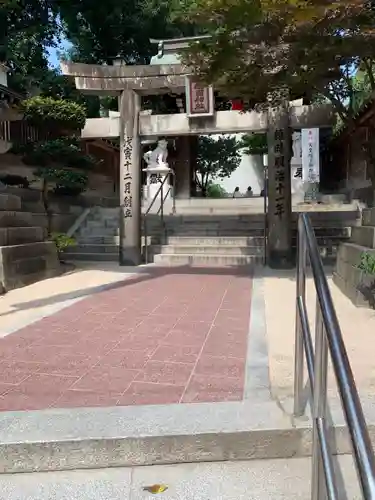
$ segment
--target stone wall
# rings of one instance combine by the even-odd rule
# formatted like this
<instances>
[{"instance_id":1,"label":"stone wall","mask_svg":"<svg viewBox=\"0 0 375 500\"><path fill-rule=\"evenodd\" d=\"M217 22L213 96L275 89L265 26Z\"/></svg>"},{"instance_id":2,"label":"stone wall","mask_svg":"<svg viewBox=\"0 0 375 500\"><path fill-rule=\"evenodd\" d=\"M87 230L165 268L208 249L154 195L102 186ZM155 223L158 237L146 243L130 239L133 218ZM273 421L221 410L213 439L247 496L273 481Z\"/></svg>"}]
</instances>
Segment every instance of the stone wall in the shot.
<instances>
[{"instance_id":1,"label":"stone wall","mask_svg":"<svg viewBox=\"0 0 375 500\"><path fill-rule=\"evenodd\" d=\"M29 181L33 180L34 181L32 185L34 189L41 189L41 181L34 176L33 173L36 167L31 167L24 164L19 156L10 153L0 154L0 175L11 174L25 176ZM93 195L103 197L112 197L114 194L114 183L113 178L109 175L105 175L97 171L90 171L92 172L87 172L89 181L86 193L88 196Z\"/></svg>"},{"instance_id":2,"label":"stone wall","mask_svg":"<svg viewBox=\"0 0 375 500\"><path fill-rule=\"evenodd\" d=\"M92 206L113 207L118 206L118 201L116 197L109 198L98 196L94 194L85 193L85 195L70 198L66 196L62 197L57 196L51 193L50 198L51 202L50 205L53 213L52 222L52 230L58 232L66 232L73 224L84 209ZM6 192L10 194L14 194L20 197L22 201L22 209L23 211L32 213L33 221L34 225L47 228L47 220L43 206L41 192L37 189L32 188L30 189L14 188L8 187Z\"/></svg>"},{"instance_id":3,"label":"stone wall","mask_svg":"<svg viewBox=\"0 0 375 500\"><path fill-rule=\"evenodd\" d=\"M21 210L21 198L8 193L0 193L0 287L1 293L32 283L39 280L55 276L61 272L60 264L58 259L56 245L51 241L44 241L43 229L37 226L31 213Z\"/></svg>"},{"instance_id":4,"label":"stone wall","mask_svg":"<svg viewBox=\"0 0 375 500\"><path fill-rule=\"evenodd\" d=\"M350 134L344 132L336 140L332 147L332 168L334 168L334 174L337 178L340 191L347 193L350 198L360 199L362 201L373 206L374 201L374 194L370 179L367 157L363 149L363 145L370 139L371 128L366 127L367 119L366 119Z\"/></svg>"},{"instance_id":5,"label":"stone wall","mask_svg":"<svg viewBox=\"0 0 375 500\"><path fill-rule=\"evenodd\" d=\"M369 299L363 291L365 286L366 287L375 281L375 276L365 274L359 267L362 255L365 253L375 257L375 208L362 210L362 222L360 226L356 226L352 228L350 242L341 243L339 249L337 258L336 267L333 277L335 283L346 296L357 306L369 307Z\"/></svg>"}]
</instances>

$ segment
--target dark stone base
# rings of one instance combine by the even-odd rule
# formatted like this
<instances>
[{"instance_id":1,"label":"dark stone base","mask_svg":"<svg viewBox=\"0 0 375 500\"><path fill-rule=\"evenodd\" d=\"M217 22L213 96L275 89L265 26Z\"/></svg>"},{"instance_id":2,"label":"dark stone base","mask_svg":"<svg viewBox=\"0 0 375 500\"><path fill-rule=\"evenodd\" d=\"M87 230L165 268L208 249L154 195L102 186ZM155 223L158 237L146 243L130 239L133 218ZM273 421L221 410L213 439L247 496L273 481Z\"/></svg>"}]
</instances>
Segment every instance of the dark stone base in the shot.
<instances>
[{"instance_id":1,"label":"dark stone base","mask_svg":"<svg viewBox=\"0 0 375 500\"><path fill-rule=\"evenodd\" d=\"M61 274L61 267L57 256L56 245L52 242L48 241L44 242L30 243L11 246L0 246L0 282L5 291L9 291L27 285L31 284L42 279L50 278Z\"/></svg>"},{"instance_id":2,"label":"dark stone base","mask_svg":"<svg viewBox=\"0 0 375 500\"><path fill-rule=\"evenodd\" d=\"M284 270L291 269L295 268L296 262L296 258L295 253L292 249L287 251L275 250L269 250L267 264L272 269L277 269Z\"/></svg>"},{"instance_id":3,"label":"dark stone base","mask_svg":"<svg viewBox=\"0 0 375 500\"><path fill-rule=\"evenodd\" d=\"M140 248L133 248L135 247L129 248L130 247L122 248L120 246L119 261L119 265L122 266L138 266L143 263L142 254Z\"/></svg>"}]
</instances>

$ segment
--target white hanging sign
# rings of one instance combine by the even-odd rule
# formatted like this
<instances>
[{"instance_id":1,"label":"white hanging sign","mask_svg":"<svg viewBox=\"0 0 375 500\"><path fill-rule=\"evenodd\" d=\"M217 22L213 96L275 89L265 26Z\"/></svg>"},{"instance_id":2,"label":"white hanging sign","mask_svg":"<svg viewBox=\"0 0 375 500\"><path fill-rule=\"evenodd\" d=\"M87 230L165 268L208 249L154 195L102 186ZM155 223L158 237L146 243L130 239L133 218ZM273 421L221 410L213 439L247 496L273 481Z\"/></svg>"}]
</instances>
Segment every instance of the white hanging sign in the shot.
<instances>
[{"instance_id":1,"label":"white hanging sign","mask_svg":"<svg viewBox=\"0 0 375 500\"><path fill-rule=\"evenodd\" d=\"M205 86L200 83L196 82L190 77L186 77L186 85L185 83L186 91L186 111L189 118L204 116L213 116L214 112L214 94L212 86Z\"/></svg>"},{"instance_id":2,"label":"white hanging sign","mask_svg":"<svg viewBox=\"0 0 375 500\"><path fill-rule=\"evenodd\" d=\"M311 128L309 129L302 129L302 176L303 182L310 183L319 183L320 179L320 151L319 128Z\"/></svg>"}]
</instances>

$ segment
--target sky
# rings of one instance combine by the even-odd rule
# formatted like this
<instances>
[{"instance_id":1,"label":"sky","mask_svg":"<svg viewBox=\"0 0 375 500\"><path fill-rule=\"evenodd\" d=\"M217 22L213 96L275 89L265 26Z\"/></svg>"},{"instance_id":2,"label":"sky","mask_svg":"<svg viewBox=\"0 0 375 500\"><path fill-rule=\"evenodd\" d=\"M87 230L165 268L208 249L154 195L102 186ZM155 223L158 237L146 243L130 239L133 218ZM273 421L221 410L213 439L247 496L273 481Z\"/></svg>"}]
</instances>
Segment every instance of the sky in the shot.
<instances>
[{"instance_id":1,"label":"sky","mask_svg":"<svg viewBox=\"0 0 375 500\"><path fill-rule=\"evenodd\" d=\"M57 48L52 48L48 50L48 60L51 67L55 67L59 68L59 62L58 53L65 50L69 48L70 44L67 40L62 40L62 41Z\"/></svg>"}]
</instances>

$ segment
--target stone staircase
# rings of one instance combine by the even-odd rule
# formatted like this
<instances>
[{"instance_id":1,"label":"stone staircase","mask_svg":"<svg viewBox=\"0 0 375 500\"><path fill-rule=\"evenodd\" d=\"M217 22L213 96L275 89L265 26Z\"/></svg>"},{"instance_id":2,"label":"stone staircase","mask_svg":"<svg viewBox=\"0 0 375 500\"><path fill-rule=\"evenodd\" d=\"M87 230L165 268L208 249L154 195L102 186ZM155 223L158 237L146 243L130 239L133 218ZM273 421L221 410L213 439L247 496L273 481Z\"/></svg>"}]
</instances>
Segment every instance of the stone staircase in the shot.
<instances>
[{"instance_id":1,"label":"stone staircase","mask_svg":"<svg viewBox=\"0 0 375 500\"><path fill-rule=\"evenodd\" d=\"M335 272L333 276L334 282L340 289L355 305L369 307L369 301L365 296L361 290L361 285L369 285L375 280L375 276L366 274L358 268L363 253L367 253L375 257L375 208L362 210L362 215L361 224L352 228L350 240L341 244L338 252Z\"/></svg>"},{"instance_id":2,"label":"stone staircase","mask_svg":"<svg viewBox=\"0 0 375 500\"><path fill-rule=\"evenodd\" d=\"M59 274L60 267L55 244L49 241L44 241L44 232L42 227L33 226L33 217L31 213L21 211L21 199L14 195L2 193L0 197L0 284L3 291L8 291Z\"/></svg>"},{"instance_id":3,"label":"stone staircase","mask_svg":"<svg viewBox=\"0 0 375 500\"><path fill-rule=\"evenodd\" d=\"M161 265L245 265L263 262L264 250L264 215L259 213L229 214L222 213L202 214L188 214L166 215L162 226L159 215L151 214L147 215L147 228L148 262L154 262ZM69 249L64 256L68 260L99 261L119 261L119 209L94 207L89 214L75 235L78 245ZM345 241L350 237L351 226L357 223L357 210L350 211L335 211L311 212L311 216L323 257L326 263L334 263L340 242ZM296 228L297 214L294 213L294 244L296 247ZM144 226L141 246L145 247Z\"/></svg>"}]
</instances>

